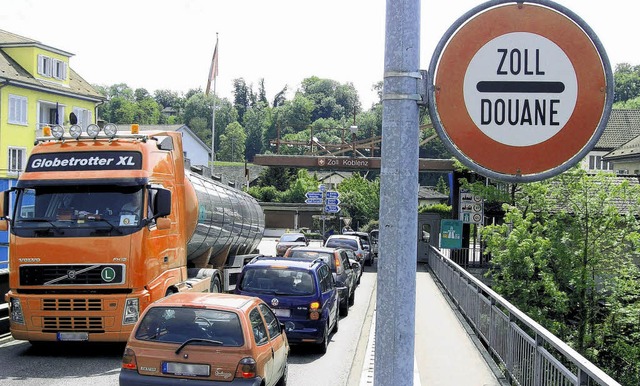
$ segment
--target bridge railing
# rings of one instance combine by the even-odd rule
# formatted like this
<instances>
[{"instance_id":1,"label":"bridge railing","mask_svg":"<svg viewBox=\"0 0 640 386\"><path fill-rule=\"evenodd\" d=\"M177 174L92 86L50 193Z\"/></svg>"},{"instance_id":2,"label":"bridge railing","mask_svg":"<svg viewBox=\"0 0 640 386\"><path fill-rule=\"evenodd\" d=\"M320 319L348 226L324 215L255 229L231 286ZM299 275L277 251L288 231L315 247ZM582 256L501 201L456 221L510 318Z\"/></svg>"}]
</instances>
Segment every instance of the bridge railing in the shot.
<instances>
[{"instance_id":1,"label":"bridge railing","mask_svg":"<svg viewBox=\"0 0 640 386\"><path fill-rule=\"evenodd\" d=\"M486 346L507 378L514 384L524 386L566 386L570 385L583 386L608 386L621 385L600 369L547 330L470 274L436 248L431 247L428 258L429 266L478 336Z\"/></svg>"}]
</instances>

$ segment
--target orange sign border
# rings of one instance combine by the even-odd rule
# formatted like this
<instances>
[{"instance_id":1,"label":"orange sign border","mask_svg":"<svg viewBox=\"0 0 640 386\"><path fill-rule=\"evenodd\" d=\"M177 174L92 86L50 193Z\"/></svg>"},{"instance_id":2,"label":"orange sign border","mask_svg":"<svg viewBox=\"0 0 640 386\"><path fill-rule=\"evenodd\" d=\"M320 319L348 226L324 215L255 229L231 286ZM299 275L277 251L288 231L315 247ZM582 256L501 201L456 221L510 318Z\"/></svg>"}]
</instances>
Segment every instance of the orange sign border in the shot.
<instances>
[{"instance_id":1,"label":"orange sign border","mask_svg":"<svg viewBox=\"0 0 640 386\"><path fill-rule=\"evenodd\" d=\"M593 41L579 25L565 15L553 9L530 3L518 4L512 3L489 9L472 17L452 35L441 55L435 75L435 108L439 116L444 133L456 148L472 162L497 173L519 176L546 172L568 162L585 147L596 133L607 103L607 89L605 65ZM529 146L519 147L502 144L490 138L479 129L468 114L464 99L463 87L465 73L473 57L483 45L495 38L511 32L528 32L542 36L552 41L564 51L574 67L578 86L577 100L573 113L563 128L553 137L541 143Z\"/></svg>"}]
</instances>

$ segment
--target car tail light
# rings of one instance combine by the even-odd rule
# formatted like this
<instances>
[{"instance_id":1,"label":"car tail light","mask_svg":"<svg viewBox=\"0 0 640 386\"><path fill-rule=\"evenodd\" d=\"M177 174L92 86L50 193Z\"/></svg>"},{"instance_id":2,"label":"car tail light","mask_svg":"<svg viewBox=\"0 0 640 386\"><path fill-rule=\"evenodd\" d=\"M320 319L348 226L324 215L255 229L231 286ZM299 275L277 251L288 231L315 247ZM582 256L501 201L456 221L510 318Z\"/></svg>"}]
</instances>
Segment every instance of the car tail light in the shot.
<instances>
[{"instance_id":1,"label":"car tail light","mask_svg":"<svg viewBox=\"0 0 640 386\"><path fill-rule=\"evenodd\" d=\"M243 378L247 379L251 378L255 378L257 374L257 366L256 362L253 358L249 357L245 357L239 362L236 373L236 378Z\"/></svg>"},{"instance_id":2,"label":"car tail light","mask_svg":"<svg viewBox=\"0 0 640 386\"><path fill-rule=\"evenodd\" d=\"M318 302L313 302L310 304L309 311L309 318L312 320L318 320L320 317L320 303Z\"/></svg>"},{"instance_id":3,"label":"car tail light","mask_svg":"<svg viewBox=\"0 0 640 386\"><path fill-rule=\"evenodd\" d=\"M122 369L136 370L137 368L137 364L136 357L135 353L131 348L127 347L124 352L122 360Z\"/></svg>"}]
</instances>

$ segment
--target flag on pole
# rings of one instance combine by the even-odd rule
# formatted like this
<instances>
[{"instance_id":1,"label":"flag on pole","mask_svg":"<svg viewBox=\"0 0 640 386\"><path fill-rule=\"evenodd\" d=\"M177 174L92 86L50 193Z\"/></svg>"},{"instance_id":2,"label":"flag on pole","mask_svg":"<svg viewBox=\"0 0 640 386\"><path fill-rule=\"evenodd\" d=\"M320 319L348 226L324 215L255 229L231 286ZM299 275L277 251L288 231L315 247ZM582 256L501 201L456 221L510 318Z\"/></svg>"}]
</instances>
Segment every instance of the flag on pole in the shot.
<instances>
[{"instance_id":1,"label":"flag on pole","mask_svg":"<svg viewBox=\"0 0 640 386\"><path fill-rule=\"evenodd\" d=\"M208 95L213 81L215 84L215 80L218 74L218 38L216 38L216 44L215 46L211 64L209 76L207 85L206 90L206 95Z\"/></svg>"}]
</instances>

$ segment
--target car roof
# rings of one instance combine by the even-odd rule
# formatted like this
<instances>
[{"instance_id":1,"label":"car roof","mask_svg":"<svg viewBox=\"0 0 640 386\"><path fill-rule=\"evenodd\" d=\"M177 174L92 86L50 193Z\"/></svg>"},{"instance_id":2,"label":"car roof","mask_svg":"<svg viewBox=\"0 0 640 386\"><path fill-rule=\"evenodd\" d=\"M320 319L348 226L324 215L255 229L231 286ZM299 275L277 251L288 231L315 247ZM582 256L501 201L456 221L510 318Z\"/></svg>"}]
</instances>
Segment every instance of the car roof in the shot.
<instances>
[{"instance_id":1,"label":"car roof","mask_svg":"<svg viewBox=\"0 0 640 386\"><path fill-rule=\"evenodd\" d=\"M234 310L239 310L256 301L257 298L233 294L221 293L181 292L162 298L155 302L154 305L161 306L199 307L207 306L208 307L214 307L219 309Z\"/></svg>"},{"instance_id":2,"label":"car roof","mask_svg":"<svg viewBox=\"0 0 640 386\"><path fill-rule=\"evenodd\" d=\"M308 259L284 258L273 257L267 256L263 256L254 259L244 267L254 266L263 267L277 266L278 267L285 267L303 269L309 270L316 264L326 264L322 261L311 261Z\"/></svg>"},{"instance_id":3,"label":"car roof","mask_svg":"<svg viewBox=\"0 0 640 386\"><path fill-rule=\"evenodd\" d=\"M342 234L340 235L333 235L329 236L327 240L332 239L345 239L360 240L360 237L354 234Z\"/></svg>"},{"instance_id":4,"label":"car roof","mask_svg":"<svg viewBox=\"0 0 640 386\"><path fill-rule=\"evenodd\" d=\"M350 235L365 236L369 236L369 233L365 232L355 231L346 231L348 232L343 232L343 235Z\"/></svg>"},{"instance_id":5,"label":"car roof","mask_svg":"<svg viewBox=\"0 0 640 386\"><path fill-rule=\"evenodd\" d=\"M309 251L319 252L332 253L336 250L343 249L343 248L332 247L314 246L300 246L296 247L292 247L292 249L296 250Z\"/></svg>"}]
</instances>

